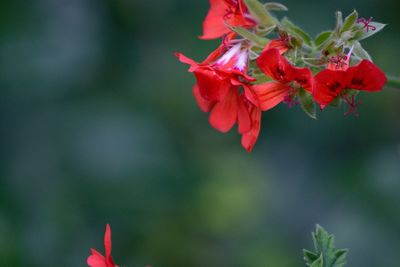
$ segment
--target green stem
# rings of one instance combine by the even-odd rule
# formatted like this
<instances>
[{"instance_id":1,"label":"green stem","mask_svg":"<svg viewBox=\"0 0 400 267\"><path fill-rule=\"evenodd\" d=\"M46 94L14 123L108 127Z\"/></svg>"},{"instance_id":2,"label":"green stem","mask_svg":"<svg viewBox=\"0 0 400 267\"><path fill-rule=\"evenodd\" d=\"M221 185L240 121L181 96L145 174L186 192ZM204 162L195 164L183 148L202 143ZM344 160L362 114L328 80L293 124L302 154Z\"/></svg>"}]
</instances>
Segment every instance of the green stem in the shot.
<instances>
[{"instance_id":1,"label":"green stem","mask_svg":"<svg viewBox=\"0 0 400 267\"><path fill-rule=\"evenodd\" d=\"M398 78L391 76L386 77L388 78L387 82L387 86L392 88L399 89L400 91L400 78Z\"/></svg>"}]
</instances>

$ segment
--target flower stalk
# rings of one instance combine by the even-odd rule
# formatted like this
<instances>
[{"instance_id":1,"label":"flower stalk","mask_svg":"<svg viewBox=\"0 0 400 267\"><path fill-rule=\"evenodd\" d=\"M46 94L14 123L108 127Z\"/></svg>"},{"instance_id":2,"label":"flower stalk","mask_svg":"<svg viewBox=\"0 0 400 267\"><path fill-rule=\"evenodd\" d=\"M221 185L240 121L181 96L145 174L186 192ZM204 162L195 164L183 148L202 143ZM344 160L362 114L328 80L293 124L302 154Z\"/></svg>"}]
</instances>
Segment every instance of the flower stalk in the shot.
<instances>
[{"instance_id":1,"label":"flower stalk","mask_svg":"<svg viewBox=\"0 0 400 267\"><path fill-rule=\"evenodd\" d=\"M387 83L387 87L396 89L400 90L400 78L397 78L389 75L387 78L388 78Z\"/></svg>"}]
</instances>

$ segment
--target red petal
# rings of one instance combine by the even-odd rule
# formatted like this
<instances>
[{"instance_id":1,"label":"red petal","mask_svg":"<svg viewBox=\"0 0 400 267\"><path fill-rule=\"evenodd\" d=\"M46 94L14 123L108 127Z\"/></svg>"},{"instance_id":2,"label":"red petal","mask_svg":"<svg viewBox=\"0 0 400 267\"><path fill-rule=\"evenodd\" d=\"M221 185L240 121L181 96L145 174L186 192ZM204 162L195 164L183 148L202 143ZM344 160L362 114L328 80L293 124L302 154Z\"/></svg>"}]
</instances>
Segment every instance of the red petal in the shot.
<instances>
[{"instance_id":1,"label":"red petal","mask_svg":"<svg viewBox=\"0 0 400 267\"><path fill-rule=\"evenodd\" d=\"M93 267L107 267L106 261L104 256L103 256L97 251L93 249L91 249L92 255L91 255L87 258L87 262L88 266Z\"/></svg>"},{"instance_id":2,"label":"red petal","mask_svg":"<svg viewBox=\"0 0 400 267\"><path fill-rule=\"evenodd\" d=\"M181 53L176 52L175 55L178 59L179 61L183 63L188 64L190 65L189 72L193 72L198 67L198 63L191 59L185 56Z\"/></svg>"},{"instance_id":3,"label":"red petal","mask_svg":"<svg viewBox=\"0 0 400 267\"><path fill-rule=\"evenodd\" d=\"M231 86L231 83L229 77L219 75L219 73L212 69L207 67L197 69L194 73L196 77L200 93L205 100L212 101L220 101L224 99L227 93Z\"/></svg>"},{"instance_id":4,"label":"red petal","mask_svg":"<svg viewBox=\"0 0 400 267\"><path fill-rule=\"evenodd\" d=\"M258 138L261 126L261 110L253 105L253 107L251 111L251 119L252 127L250 131L242 135L242 137L241 142L243 147L250 153L252 150Z\"/></svg>"},{"instance_id":5,"label":"red petal","mask_svg":"<svg viewBox=\"0 0 400 267\"><path fill-rule=\"evenodd\" d=\"M293 79L300 85L305 89L310 92L312 92L313 76L311 70L308 68L303 68L293 67L291 71L293 72L292 75Z\"/></svg>"},{"instance_id":6,"label":"red petal","mask_svg":"<svg viewBox=\"0 0 400 267\"><path fill-rule=\"evenodd\" d=\"M275 48L276 49L278 49L279 53L282 54L283 54L288 51L288 49L287 42L283 40L279 39L274 39L276 40L271 40L264 49L264 51Z\"/></svg>"},{"instance_id":7,"label":"red petal","mask_svg":"<svg viewBox=\"0 0 400 267\"><path fill-rule=\"evenodd\" d=\"M203 23L203 35L198 38L205 39L215 39L220 37L227 33L231 31L224 25L224 19L226 12L227 7L225 1L221 0L210 0L210 9Z\"/></svg>"},{"instance_id":8,"label":"red petal","mask_svg":"<svg viewBox=\"0 0 400 267\"><path fill-rule=\"evenodd\" d=\"M198 105L203 112L210 112L215 103L216 102L209 101L203 98L200 93L199 88L197 84L196 83L193 87L193 94L195 98Z\"/></svg>"},{"instance_id":9,"label":"red petal","mask_svg":"<svg viewBox=\"0 0 400 267\"><path fill-rule=\"evenodd\" d=\"M107 259L111 257L112 244L111 241L111 230L109 224L107 224L106 227L105 235L104 239L104 243L106 256Z\"/></svg>"},{"instance_id":10,"label":"red petal","mask_svg":"<svg viewBox=\"0 0 400 267\"><path fill-rule=\"evenodd\" d=\"M277 82L267 82L267 83L256 85L254 85L251 87L254 93L256 94L261 110L265 111L270 109L274 107L284 100L285 98L288 94L291 89L290 87L284 84Z\"/></svg>"},{"instance_id":11,"label":"red petal","mask_svg":"<svg viewBox=\"0 0 400 267\"><path fill-rule=\"evenodd\" d=\"M251 120L248 108L246 103L244 102L246 101L244 97L245 96L239 96L238 99L238 112L237 116L238 126L238 130L240 134L243 134L251 130Z\"/></svg>"},{"instance_id":12,"label":"red petal","mask_svg":"<svg viewBox=\"0 0 400 267\"><path fill-rule=\"evenodd\" d=\"M313 95L315 100L318 104L322 106L326 106L334 100L338 96L339 96L343 89L346 89L346 72L342 71L336 71L327 69L320 72L315 76L314 81Z\"/></svg>"},{"instance_id":13,"label":"red petal","mask_svg":"<svg viewBox=\"0 0 400 267\"><path fill-rule=\"evenodd\" d=\"M348 77L347 78L347 87L351 89L363 90L364 91L374 92L381 91L383 87L386 83L387 79L385 75L376 65L371 62L367 60L362 60L358 65L351 67L347 70Z\"/></svg>"},{"instance_id":14,"label":"red petal","mask_svg":"<svg viewBox=\"0 0 400 267\"><path fill-rule=\"evenodd\" d=\"M214 107L209 118L210 124L216 129L224 133L229 131L233 126L236 123L238 111L238 95L235 87L232 87L222 102L218 102Z\"/></svg>"},{"instance_id":15,"label":"red petal","mask_svg":"<svg viewBox=\"0 0 400 267\"><path fill-rule=\"evenodd\" d=\"M263 52L256 60L257 64L261 70L273 79L280 82L285 83L289 82L293 80L292 73L292 67L285 57L281 56L278 49L270 49Z\"/></svg>"}]
</instances>

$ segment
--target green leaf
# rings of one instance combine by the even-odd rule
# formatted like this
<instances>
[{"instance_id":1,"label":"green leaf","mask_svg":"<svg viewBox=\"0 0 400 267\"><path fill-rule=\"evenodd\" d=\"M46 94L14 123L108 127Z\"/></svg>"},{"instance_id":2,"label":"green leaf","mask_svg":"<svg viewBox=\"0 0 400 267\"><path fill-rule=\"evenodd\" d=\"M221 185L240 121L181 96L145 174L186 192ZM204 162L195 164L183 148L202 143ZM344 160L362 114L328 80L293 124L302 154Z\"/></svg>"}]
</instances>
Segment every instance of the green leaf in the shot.
<instances>
[{"instance_id":1,"label":"green leaf","mask_svg":"<svg viewBox=\"0 0 400 267\"><path fill-rule=\"evenodd\" d=\"M366 59L372 61L371 57L368 52L364 49L358 41L354 41L356 42L353 42L354 49L353 50L353 54L360 59Z\"/></svg>"},{"instance_id":2,"label":"green leaf","mask_svg":"<svg viewBox=\"0 0 400 267\"><path fill-rule=\"evenodd\" d=\"M316 106L314 101L313 100L313 96L303 88L300 88L298 92L299 99L303 110L308 116L314 119L316 119L317 118L316 113Z\"/></svg>"},{"instance_id":3,"label":"green leaf","mask_svg":"<svg viewBox=\"0 0 400 267\"><path fill-rule=\"evenodd\" d=\"M306 262L308 266L315 267L343 267L345 263L345 258L348 252L348 249L336 249L334 242L334 236L325 231L321 226L317 225L316 230L312 234L315 250L315 252L311 252L307 250L303 251Z\"/></svg>"},{"instance_id":4,"label":"green leaf","mask_svg":"<svg viewBox=\"0 0 400 267\"><path fill-rule=\"evenodd\" d=\"M273 2L267 2L269 3L265 3L264 6L267 10L272 11L288 11L288 8L284 5L279 3Z\"/></svg>"},{"instance_id":5,"label":"green leaf","mask_svg":"<svg viewBox=\"0 0 400 267\"><path fill-rule=\"evenodd\" d=\"M332 33L331 31L326 31L319 33L316 37L314 41L315 46L318 47L322 45L331 37Z\"/></svg>"},{"instance_id":6,"label":"green leaf","mask_svg":"<svg viewBox=\"0 0 400 267\"><path fill-rule=\"evenodd\" d=\"M283 23L282 24L290 34L295 35L301 38L307 46L312 47L312 42L310 37L306 32L296 25L289 20L285 17L285 19L284 17L281 23Z\"/></svg>"},{"instance_id":7,"label":"green leaf","mask_svg":"<svg viewBox=\"0 0 400 267\"><path fill-rule=\"evenodd\" d=\"M269 41L268 39L261 37L250 31L244 28L240 27L231 26L226 24L232 31L236 33L242 37L263 48Z\"/></svg>"},{"instance_id":8,"label":"green leaf","mask_svg":"<svg viewBox=\"0 0 400 267\"><path fill-rule=\"evenodd\" d=\"M354 38L354 39L359 41L367 38L381 31L386 25L387 24L384 24L376 22L372 22L368 24L372 26L373 26L377 29L373 30L370 27L368 30L359 25L356 25L353 30L354 31L356 32Z\"/></svg>"},{"instance_id":9,"label":"green leaf","mask_svg":"<svg viewBox=\"0 0 400 267\"><path fill-rule=\"evenodd\" d=\"M246 5L248 8L251 14L261 25L266 26L270 26L277 25L277 21L266 9L262 3L261 3L257 0L244 0Z\"/></svg>"},{"instance_id":10,"label":"green leaf","mask_svg":"<svg viewBox=\"0 0 400 267\"><path fill-rule=\"evenodd\" d=\"M355 9L353 12L346 17L342 28L342 33L349 30L353 27L356 22L358 18L358 13Z\"/></svg>"}]
</instances>

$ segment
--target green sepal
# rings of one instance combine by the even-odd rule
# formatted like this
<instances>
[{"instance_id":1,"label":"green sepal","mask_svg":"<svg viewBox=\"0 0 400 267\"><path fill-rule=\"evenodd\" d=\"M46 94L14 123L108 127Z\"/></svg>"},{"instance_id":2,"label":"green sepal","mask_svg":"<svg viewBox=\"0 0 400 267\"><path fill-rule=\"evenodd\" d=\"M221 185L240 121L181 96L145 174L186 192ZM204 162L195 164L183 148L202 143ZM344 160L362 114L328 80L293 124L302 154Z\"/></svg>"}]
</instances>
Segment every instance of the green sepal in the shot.
<instances>
[{"instance_id":1,"label":"green sepal","mask_svg":"<svg viewBox=\"0 0 400 267\"><path fill-rule=\"evenodd\" d=\"M353 50L353 54L360 59L366 59L370 61L372 61L372 59L368 52L366 51L358 41L354 41L353 44L354 48Z\"/></svg>"},{"instance_id":2,"label":"green sepal","mask_svg":"<svg viewBox=\"0 0 400 267\"><path fill-rule=\"evenodd\" d=\"M250 41L254 44L263 48L270 40L266 38L261 37L250 31L246 29L241 27L231 26L226 24L231 30L239 35L244 38Z\"/></svg>"},{"instance_id":3,"label":"green sepal","mask_svg":"<svg viewBox=\"0 0 400 267\"><path fill-rule=\"evenodd\" d=\"M310 265L310 267L325 267L324 264L323 257L322 253L319 258Z\"/></svg>"},{"instance_id":4,"label":"green sepal","mask_svg":"<svg viewBox=\"0 0 400 267\"><path fill-rule=\"evenodd\" d=\"M245 3L251 14L261 25L266 26L270 26L277 25L278 21L269 13L262 3L261 3L257 0L244 0Z\"/></svg>"},{"instance_id":5,"label":"green sepal","mask_svg":"<svg viewBox=\"0 0 400 267\"><path fill-rule=\"evenodd\" d=\"M340 35L342 31L343 25L343 17L341 12L339 11L337 11L336 14L336 24L335 33L337 37L340 37Z\"/></svg>"},{"instance_id":6,"label":"green sepal","mask_svg":"<svg viewBox=\"0 0 400 267\"><path fill-rule=\"evenodd\" d=\"M304 249L303 250L304 260L305 260L307 265L311 265L314 261L315 262L319 257L320 256L308 250Z\"/></svg>"},{"instance_id":7,"label":"green sepal","mask_svg":"<svg viewBox=\"0 0 400 267\"><path fill-rule=\"evenodd\" d=\"M285 5L275 2L267 2L269 3L265 3L264 6L267 10L272 11L288 11L288 9Z\"/></svg>"},{"instance_id":8,"label":"green sepal","mask_svg":"<svg viewBox=\"0 0 400 267\"><path fill-rule=\"evenodd\" d=\"M335 98L329 105L330 106L335 107L339 107L342 102L342 100L341 96L339 96Z\"/></svg>"},{"instance_id":9,"label":"green sepal","mask_svg":"<svg viewBox=\"0 0 400 267\"><path fill-rule=\"evenodd\" d=\"M344 22L343 25L341 33L342 31L342 33L351 29L354 25L358 19L358 13L355 9L353 12L346 17Z\"/></svg>"},{"instance_id":10,"label":"green sepal","mask_svg":"<svg viewBox=\"0 0 400 267\"><path fill-rule=\"evenodd\" d=\"M273 32L276 28L277 27L276 25L270 26L265 26L257 25L256 28L256 33L262 35L268 35Z\"/></svg>"},{"instance_id":11,"label":"green sepal","mask_svg":"<svg viewBox=\"0 0 400 267\"><path fill-rule=\"evenodd\" d=\"M300 101L301 106L303 110L307 115L313 119L317 119L316 110L316 106L314 101L313 100L313 96L303 88L300 88L298 92L298 97Z\"/></svg>"},{"instance_id":12,"label":"green sepal","mask_svg":"<svg viewBox=\"0 0 400 267\"><path fill-rule=\"evenodd\" d=\"M288 19L286 17L282 19L281 24L284 26L289 34L297 36L302 39L307 46L312 47L312 42L310 36L303 30L299 27L297 26Z\"/></svg>"},{"instance_id":13,"label":"green sepal","mask_svg":"<svg viewBox=\"0 0 400 267\"><path fill-rule=\"evenodd\" d=\"M320 33L319 33L316 37L314 41L315 46L318 48L319 48L329 40L332 35L332 32L330 31L325 31Z\"/></svg>"},{"instance_id":14,"label":"green sepal","mask_svg":"<svg viewBox=\"0 0 400 267\"><path fill-rule=\"evenodd\" d=\"M323 67L327 62L328 61L324 58L307 58L303 57L302 60L306 65L313 67Z\"/></svg>"},{"instance_id":15,"label":"green sepal","mask_svg":"<svg viewBox=\"0 0 400 267\"><path fill-rule=\"evenodd\" d=\"M359 41L368 38L377 33L381 31L386 25L387 24L384 24L376 22L372 22L368 24L377 28L376 29L376 30L369 29L367 33L367 30L361 25L356 25L353 27L353 31L355 32L354 40L358 40Z\"/></svg>"}]
</instances>

